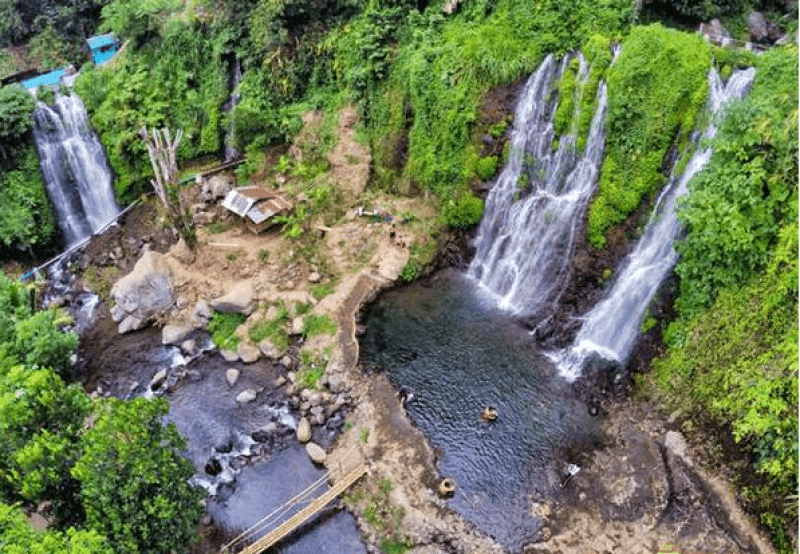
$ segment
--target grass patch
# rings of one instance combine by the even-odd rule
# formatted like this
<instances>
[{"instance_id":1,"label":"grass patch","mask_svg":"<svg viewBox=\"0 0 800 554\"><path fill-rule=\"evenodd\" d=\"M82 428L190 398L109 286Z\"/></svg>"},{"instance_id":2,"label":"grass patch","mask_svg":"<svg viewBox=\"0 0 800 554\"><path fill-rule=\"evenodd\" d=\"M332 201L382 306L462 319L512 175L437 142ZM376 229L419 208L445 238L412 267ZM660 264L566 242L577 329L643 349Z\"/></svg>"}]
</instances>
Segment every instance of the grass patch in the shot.
<instances>
[{"instance_id":1,"label":"grass patch","mask_svg":"<svg viewBox=\"0 0 800 554\"><path fill-rule=\"evenodd\" d=\"M336 282L330 282L328 283L324 283L314 284L310 286L310 292L313 297L318 301L335 292L336 288Z\"/></svg>"},{"instance_id":2,"label":"grass patch","mask_svg":"<svg viewBox=\"0 0 800 554\"><path fill-rule=\"evenodd\" d=\"M295 377L296 383L300 389L306 388L307 389L316 389L319 381L324 373L324 367L311 367L313 368L304 369L297 372Z\"/></svg>"},{"instance_id":3,"label":"grass patch","mask_svg":"<svg viewBox=\"0 0 800 554\"><path fill-rule=\"evenodd\" d=\"M308 338L324 334L331 335L335 335L338 329L338 327L334 321L326 314L318 315L311 313L304 317L303 331L303 335Z\"/></svg>"},{"instance_id":4,"label":"grass patch","mask_svg":"<svg viewBox=\"0 0 800 554\"><path fill-rule=\"evenodd\" d=\"M255 344L267 339L280 351L285 350L289 344L289 336L286 327L290 318L288 310L283 302L280 301L272 305L277 308L276 315L270 319L263 319L253 324L248 331L250 340Z\"/></svg>"},{"instance_id":5,"label":"grass patch","mask_svg":"<svg viewBox=\"0 0 800 554\"><path fill-rule=\"evenodd\" d=\"M103 301L108 306L112 306L113 302L110 293L112 286L112 279L119 272L119 268L112 266L101 268L90 266L84 270L83 277L89 289L95 292Z\"/></svg>"},{"instance_id":6,"label":"grass patch","mask_svg":"<svg viewBox=\"0 0 800 554\"><path fill-rule=\"evenodd\" d=\"M227 313L215 311L212 316L206 328L211 335L212 340L219 349L237 351L241 339L236 335L236 329L247 320L247 316L243 314Z\"/></svg>"},{"instance_id":7,"label":"grass patch","mask_svg":"<svg viewBox=\"0 0 800 554\"><path fill-rule=\"evenodd\" d=\"M232 228L233 225L231 223L221 222L215 222L208 223L204 228L211 234L220 234Z\"/></svg>"}]
</instances>

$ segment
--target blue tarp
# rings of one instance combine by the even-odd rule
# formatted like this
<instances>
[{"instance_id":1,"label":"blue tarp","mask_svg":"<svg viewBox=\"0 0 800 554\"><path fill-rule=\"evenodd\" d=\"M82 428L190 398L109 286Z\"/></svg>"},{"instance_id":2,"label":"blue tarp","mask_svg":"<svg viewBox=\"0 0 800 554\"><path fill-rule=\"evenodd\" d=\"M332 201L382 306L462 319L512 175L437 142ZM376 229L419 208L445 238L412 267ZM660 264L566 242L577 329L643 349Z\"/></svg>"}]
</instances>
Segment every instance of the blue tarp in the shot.
<instances>
[{"instance_id":1,"label":"blue tarp","mask_svg":"<svg viewBox=\"0 0 800 554\"><path fill-rule=\"evenodd\" d=\"M58 69L21 82L22 86L27 89L31 89L40 86L53 86L58 84L61 78L65 73L65 69L63 68Z\"/></svg>"}]
</instances>

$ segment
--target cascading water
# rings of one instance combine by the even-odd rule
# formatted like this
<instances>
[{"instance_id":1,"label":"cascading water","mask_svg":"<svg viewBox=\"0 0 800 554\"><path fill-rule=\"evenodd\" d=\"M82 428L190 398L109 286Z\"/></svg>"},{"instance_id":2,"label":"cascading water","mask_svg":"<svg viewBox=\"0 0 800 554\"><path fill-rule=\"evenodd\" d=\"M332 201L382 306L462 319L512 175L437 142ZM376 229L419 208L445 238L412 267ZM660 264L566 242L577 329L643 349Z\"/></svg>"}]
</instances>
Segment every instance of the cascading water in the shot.
<instances>
[{"instance_id":1,"label":"cascading water","mask_svg":"<svg viewBox=\"0 0 800 554\"><path fill-rule=\"evenodd\" d=\"M695 152L681 176L672 175L669 183L659 199L644 233L633 252L629 255L609 295L590 311L573 344L569 349L551 355L565 379L573 380L579 375L587 358L597 356L616 362L625 362L632 348L644 313L661 282L677 261L678 256L673 247L673 242L682 228L674 210L677 199L686 193L688 182L704 167L711 157L713 149L701 146ZM709 74L710 95L708 108L714 119L718 120L728 102L745 96L756 71L750 68L735 72L725 86L713 68ZM712 139L718 128L715 120L701 136L701 140Z\"/></svg>"},{"instance_id":2,"label":"cascading water","mask_svg":"<svg viewBox=\"0 0 800 554\"><path fill-rule=\"evenodd\" d=\"M77 244L111 221L119 212L112 189L112 175L101 144L89 124L84 106L76 94L57 94L53 108L39 101L34 117L35 121L33 130L48 194L57 216L58 223L68 246Z\"/></svg>"},{"instance_id":3,"label":"cascading water","mask_svg":"<svg viewBox=\"0 0 800 554\"><path fill-rule=\"evenodd\" d=\"M231 95L227 102L222 106L222 112L228 114L241 101L241 96L237 89L238 85L242 78L241 65L238 57L234 58L231 82ZM236 138L234 120L230 117L225 137L225 162L234 160L240 157L241 153L236 147Z\"/></svg>"},{"instance_id":4,"label":"cascading water","mask_svg":"<svg viewBox=\"0 0 800 554\"><path fill-rule=\"evenodd\" d=\"M606 87L603 83L598 90L595 112L584 152L579 155L575 152L575 136L560 136L558 148L553 151L555 104L551 99L553 80L563 69L569 58L565 58L558 72L553 57L549 55L528 81L515 113L508 164L487 197L485 214L476 241L476 254L467 271L497 302L499 308L532 318L544 314L558 299L563 291L568 274L579 221L596 186L603 152L604 139L603 124L606 108ZM585 79L588 72L584 58L580 56L579 79ZM530 182L530 193L523 197L520 185L526 185L526 171Z\"/></svg>"}]
</instances>

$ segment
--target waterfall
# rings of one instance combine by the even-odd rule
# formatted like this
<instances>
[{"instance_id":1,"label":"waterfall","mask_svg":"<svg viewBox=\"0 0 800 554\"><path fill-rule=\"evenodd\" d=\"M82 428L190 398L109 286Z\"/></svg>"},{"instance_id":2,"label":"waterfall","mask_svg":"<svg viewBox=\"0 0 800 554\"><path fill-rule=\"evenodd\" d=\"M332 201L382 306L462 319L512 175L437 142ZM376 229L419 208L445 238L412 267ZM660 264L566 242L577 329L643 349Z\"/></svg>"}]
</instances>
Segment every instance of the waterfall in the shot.
<instances>
[{"instance_id":1,"label":"waterfall","mask_svg":"<svg viewBox=\"0 0 800 554\"><path fill-rule=\"evenodd\" d=\"M79 243L113 219L119 212L112 189L112 175L101 144L89 124L84 106L76 94L65 95L57 93L53 108L39 101L34 117L35 121L33 130L48 194L55 211L58 223L68 246Z\"/></svg>"},{"instance_id":2,"label":"waterfall","mask_svg":"<svg viewBox=\"0 0 800 554\"><path fill-rule=\"evenodd\" d=\"M231 95L228 100L223 106L221 111L225 114L229 114L241 100L241 96L237 88L242 78L241 65L238 57L234 57L231 81ZM236 138L234 121L230 116L224 142L225 162L232 161L241 157L241 153L236 147Z\"/></svg>"},{"instance_id":3,"label":"waterfall","mask_svg":"<svg viewBox=\"0 0 800 554\"><path fill-rule=\"evenodd\" d=\"M608 296L589 312L572 346L567 350L551 354L551 358L558 364L561 374L569 380L574 380L580 373L587 358L594 355L617 362L624 362L630 353L645 311L661 282L676 263L678 257L672 243L682 228L674 210L677 199L686 193L689 181L704 167L711 157L712 149L702 143L714 137L718 122L727 103L734 99L742 98L748 90L755 73L753 68L735 72L725 86L713 68L709 74L710 95L708 109L714 119L701 137L701 141L681 176L671 175L669 183L660 197L643 234L632 253L626 259Z\"/></svg>"},{"instance_id":4,"label":"waterfall","mask_svg":"<svg viewBox=\"0 0 800 554\"><path fill-rule=\"evenodd\" d=\"M570 57L565 57L558 69L552 56L548 56L527 82L516 108L508 163L487 198L485 213L476 238L476 254L467 272L501 309L530 317L541 317L556 304L566 285L580 221L597 183L604 145L603 125L606 108L606 86L602 83L597 93L596 108L584 151L580 154L575 151L576 137L571 134L559 137L558 146L554 149L554 120L556 108L551 84L563 72ZM589 72L583 56L579 55L578 81L585 81Z\"/></svg>"}]
</instances>

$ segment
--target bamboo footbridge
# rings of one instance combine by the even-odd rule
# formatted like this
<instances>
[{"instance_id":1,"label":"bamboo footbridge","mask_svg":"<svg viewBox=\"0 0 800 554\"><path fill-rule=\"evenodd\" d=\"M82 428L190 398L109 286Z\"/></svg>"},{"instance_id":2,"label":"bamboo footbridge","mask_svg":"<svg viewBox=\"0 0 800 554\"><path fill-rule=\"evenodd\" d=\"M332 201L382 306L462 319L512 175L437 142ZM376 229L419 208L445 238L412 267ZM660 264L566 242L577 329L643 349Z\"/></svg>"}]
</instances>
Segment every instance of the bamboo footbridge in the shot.
<instances>
[{"instance_id":1,"label":"bamboo footbridge","mask_svg":"<svg viewBox=\"0 0 800 554\"><path fill-rule=\"evenodd\" d=\"M258 554L282 540L324 508L335 498L356 482L368 469L358 450L350 449L336 465L336 466L300 493L276 509L249 529L224 546L220 552L228 554ZM320 494L319 489L329 480L333 483L331 487ZM267 533L250 544L245 544L264 532ZM299 511L294 512L295 508L305 504ZM287 520L281 521L288 516Z\"/></svg>"}]
</instances>

